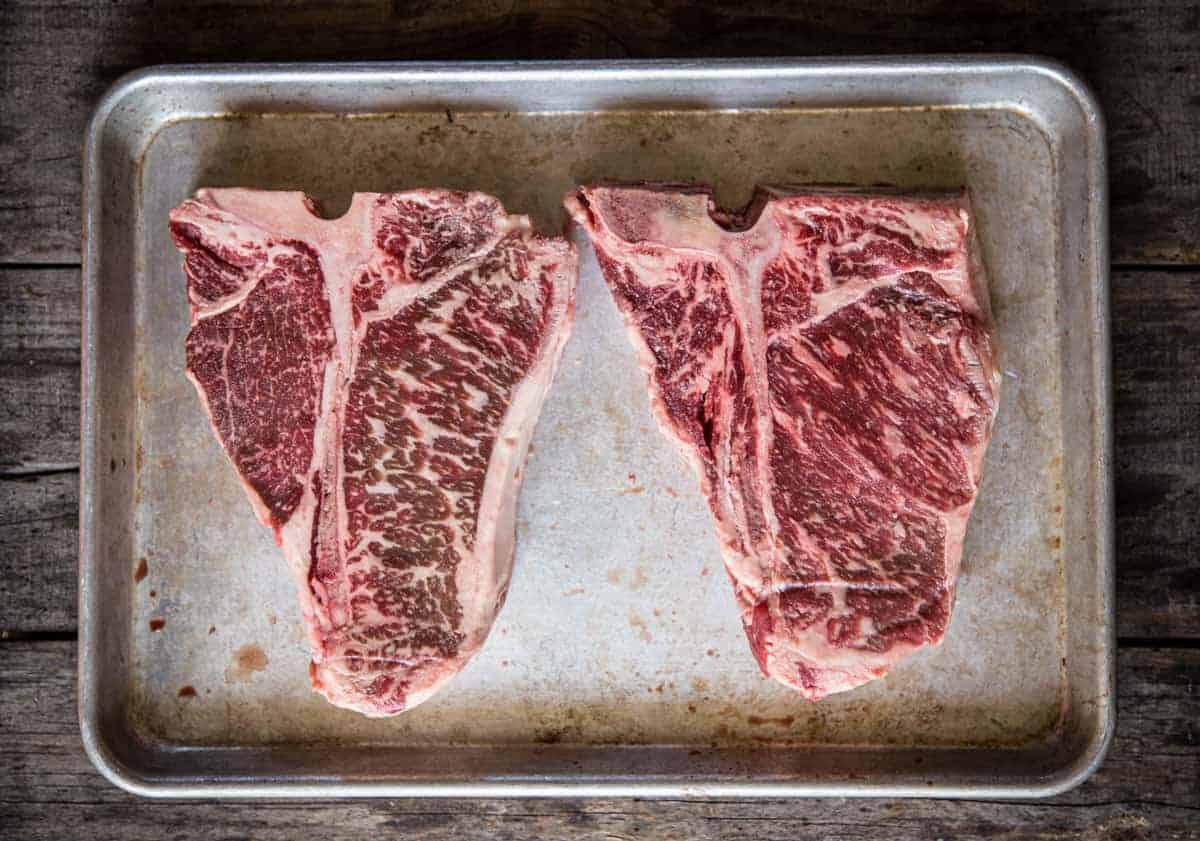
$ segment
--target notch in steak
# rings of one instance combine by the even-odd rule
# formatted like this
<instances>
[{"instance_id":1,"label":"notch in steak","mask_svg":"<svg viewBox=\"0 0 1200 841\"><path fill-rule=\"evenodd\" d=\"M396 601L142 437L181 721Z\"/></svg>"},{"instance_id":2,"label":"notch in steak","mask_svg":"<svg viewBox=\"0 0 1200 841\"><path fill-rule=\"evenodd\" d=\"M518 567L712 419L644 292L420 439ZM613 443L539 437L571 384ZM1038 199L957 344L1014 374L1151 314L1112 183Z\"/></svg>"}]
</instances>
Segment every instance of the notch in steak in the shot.
<instances>
[{"instance_id":1,"label":"notch in steak","mask_svg":"<svg viewBox=\"0 0 1200 841\"><path fill-rule=\"evenodd\" d=\"M577 272L575 249L565 240L535 236L524 216L509 216L492 196L435 190L355 195L348 213L335 220L321 219L302 192L205 189L170 213L170 232L184 256L192 325L187 340L187 370L261 523L273 530L296 580L312 649L311 682L331 703L372 716L394 715L430 697L480 649L504 600L512 567L515 503L530 438L570 329Z\"/></svg>"},{"instance_id":2,"label":"notch in steak","mask_svg":"<svg viewBox=\"0 0 1200 841\"><path fill-rule=\"evenodd\" d=\"M646 374L658 423L695 467L713 514L746 634L763 672L814 700L876 679L920 647L941 642L950 616L967 520L975 501L999 388L983 272L972 251L973 229L966 196L917 198L760 189L746 212L716 211L707 189L650 185L587 187L567 196L568 211L590 234L599 265L621 311Z\"/></svg>"}]
</instances>

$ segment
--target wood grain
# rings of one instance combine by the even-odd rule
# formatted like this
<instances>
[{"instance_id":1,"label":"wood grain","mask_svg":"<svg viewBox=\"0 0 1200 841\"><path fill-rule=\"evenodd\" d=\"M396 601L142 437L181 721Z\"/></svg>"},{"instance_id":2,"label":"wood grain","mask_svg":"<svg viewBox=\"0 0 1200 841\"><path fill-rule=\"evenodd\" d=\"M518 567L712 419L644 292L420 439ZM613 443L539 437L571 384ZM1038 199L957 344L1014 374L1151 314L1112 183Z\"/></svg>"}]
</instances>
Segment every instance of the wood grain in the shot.
<instances>
[{"instance_id":1,"label":"wood grain","mask_svg":"<svg viewBox=\"0 0 1200 841\"><path fill-rule=\"evenodd\" d=\"M1160 1L1134 5L1115 0L1093 0L1076 8L1011 0L990 4L949 4L935 0L856 0L847 3L801 4L770 0L737 3L643 0L614 4L597 0L474 0L413 3L366 0L331 5L310 0L283 4L261 0L232 7L222 0L162 4L139 0L110 2L13 0L0 5L0 67L0 261L75 263L79 259L80 153L86 119L105 88L125 71L162 62L329 60L712 57L965 52L1020 52L1042 54L1063 60L1093 85L1107 115L1111 157L1113 256L1118 261L1200 263L1200 51L1200 6Z\"/></svg>"},{"instance_id":2,"label":"wood grain","mask_svg":"<svg viewBox=\"0 0 1200 841\"><path fill-rule=\"evenodd\" d=\"M1119 630L1122 636L1200 638L1200 552L1196 551L1200 527L1200 273L1117 272L1113 279L1113 343Z\"/></svg>"},{"instance_id":3,"label":"wood grain","mask_svg":"<svg viewBox=\"0 0 1200 841\"><path fill-rule=\"evenodd\" d=\"M80 275L78 269L0 269L0 630L34 632L74 630L76 623L76 590L78 550L80 375Z\"/></svg>"},{"instance_id":4,"label":"wood grain","mask_svg":"<svg viewBox=\"0 0 1200 841\"><path fill-rule=\"evenodd\" d=\"M71 631L76 627L77 607L78 525L79 473L71 471L37 476L0 478L0 631Z\"/></svg>"},{"instance_id":5,"label":"wood grain","mask_svg":"<svg viewBox=\"0 0 1200 841\"><path fill-rule=\"evenodd\" d=\"M0 476L78 467L80 373L80 277L78 269L0 270L0 394L5 395L0 401Z\"/></svg>"},{"instance_id":6,"label":"wood grain","mask_svg":"<svg viewBox=\"0 0 1200 841\"><path fill-rule=\"evenodd\" d=\"M1195 536L1200 533L1200 271L1125 271L1114 272L1112 297L1116 451L1119 635L1140 638L1200 638L1200 555L1195 550ZM0 269L0 392L14 397L0 403L0 476L36 472L48 465L75 466L78 459L78 271L53 269ZM76 558L75 531L67 530L33 548L22 543L49 527L73 529L77 494L73 478L56 477L22 482L0 481L0 524L33 519L44 525L0 525L0 547L11 548L0 555L0 583L12 600L4 620L11 629L73 630L73 603L44 604L43 594L73 592Z\"/></svg>"},{"instance_id":7,"label":"wood grain","mask_svg":"<svg viewBox=\"0 0 1200 841\"><path fill-rule=\"evenodd\" d=\"M486 800L417 800L258 804L141 802L109 785L92 769L81 749L74 709L74 644L69 642L7 642L0 647L0 771L7 784L0 788L0 836L33 840L84 836L94 839L226 838L289 839L307 836L318 822L322 839L363 838L381 834L459 841L490 838L633 839L866 839L1003 838L1007 839L1110 838L1154 840L1200 838L1200 808L1194 782L1200 778L1200 744L1193 725L1200 715L1200 696L1190 689L1200 665L1200 650L1124 650L1119 657L1121 721L1109 760L1098 774L1075 791L1048 801L1024 803L849 800L786 801Z\"/></svg>"}]
</instances>

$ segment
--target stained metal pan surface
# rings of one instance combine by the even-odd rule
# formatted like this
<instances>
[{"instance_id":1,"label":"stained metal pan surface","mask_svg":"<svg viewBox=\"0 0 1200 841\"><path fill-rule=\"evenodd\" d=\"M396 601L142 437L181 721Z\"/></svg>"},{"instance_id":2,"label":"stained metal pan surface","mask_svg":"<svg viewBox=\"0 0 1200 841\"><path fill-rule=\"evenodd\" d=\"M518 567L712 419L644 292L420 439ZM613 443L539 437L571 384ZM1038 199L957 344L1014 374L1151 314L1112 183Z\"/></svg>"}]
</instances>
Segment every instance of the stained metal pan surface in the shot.
<instances>
[{"instance_id":1,"label":"stained metal pan surface","mask_svg":"<svg viewBox=\"0 0 1200 841\"><path fill-rule=\"evenodd\" d=\"M1101 118L1091 94L1064 69L1035 59L967 58L548 64L206 66L152 68L121 80L97 107L86 145L80 700L83 740L95 764L118 785L148 796L720 796L860 795L1024 797L1052 794L1078 783L1099 763L1113 730L1113 579L1105 151ZM756 183L891 185L918 190L970 187L1003 353L1003 394L947 639L872 684L812 705L759 674L740 627L708 513L687 468L653 425L640 372L585 241L576 328L535 437L519 508L516 568L507 604L484 650L435 700L392 720L369 720L326 704L308 688L307 651L291 582L269 532L259 527L182 371L187 309L180 259L166 232L167 211L201 185L304 189L335 211L355 192L437 186L488 191L548 233L563 229L562 195L574 184L609 178L710 182L725 206L743 205Z\"/></svg>"}]
</instances>

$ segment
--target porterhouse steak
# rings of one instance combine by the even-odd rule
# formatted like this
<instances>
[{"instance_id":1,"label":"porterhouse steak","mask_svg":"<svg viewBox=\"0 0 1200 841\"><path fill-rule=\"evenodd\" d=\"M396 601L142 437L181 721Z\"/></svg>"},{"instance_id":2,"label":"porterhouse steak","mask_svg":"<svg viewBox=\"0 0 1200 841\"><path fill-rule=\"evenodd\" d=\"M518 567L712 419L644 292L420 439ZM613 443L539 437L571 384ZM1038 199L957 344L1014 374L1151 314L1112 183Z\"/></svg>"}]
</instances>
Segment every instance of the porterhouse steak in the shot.
<instances>
[{"instance_id":1,"label":"porterhouse steak","mask_svg":"<svg viewBox=\"0 0 1200 841\"><path fill-rule=\"evenodd\" d=\"M921 647L941 642L950 617L967 521L975 501L998 394L990 315L966 196L915 197L762 189L744 213L720 212L705 189L665 185L581 187L565 200L570 213L586 230L647 375L655 417L696 469L713 514L746 634L763 672L813 700L869 682Z\"/></svg>"},{"instance_id":2,"label":"porterhouse steak","mask_svg":"<svg viewBox=\"0 0 1200 841\"><path fill-rule=\"evenodd\" d=\"M436 190L355 195L348 213L335 220L322 219L302 192L204 189L170 213L170 232L184 256L192 326L186 342L187 370L261 523L273 530L297 583L312 650L312 685L334 704L372 716L393 715L425 700L451 678L482 645L505 598L512 564L515 499L532 431L570 329L578 260L569 242L533 235L527 217L509 216L493 197Z\"/></svg>"}]
</instances>

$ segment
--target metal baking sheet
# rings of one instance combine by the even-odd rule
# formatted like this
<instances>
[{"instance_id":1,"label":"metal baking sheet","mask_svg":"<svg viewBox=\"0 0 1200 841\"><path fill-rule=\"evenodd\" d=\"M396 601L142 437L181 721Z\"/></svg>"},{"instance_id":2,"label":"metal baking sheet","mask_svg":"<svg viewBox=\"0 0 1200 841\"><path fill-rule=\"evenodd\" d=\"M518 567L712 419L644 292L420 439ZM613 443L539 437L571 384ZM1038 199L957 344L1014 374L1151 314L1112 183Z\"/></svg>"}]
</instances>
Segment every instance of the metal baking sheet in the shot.
<instances>
[{"instance_id":1,"label":"metal baking sheet","mask_svg":"<svg viewBox=\"0 0 1200 841\"><path fill-rule=\"evenodd\" d=\"M996 797L1049 795L1078 783L1100 762L1113 728L1112 583L1105 165L1102 121L1090 93L1063 68L1034 59L959 58L767 62L161 67L121 80L97 108L86 146L80 703L83 740L95 764L118 785L149 796L899 795ZM488 191L550 233L564 228L560 197L574 184L609 178L711 182L723 205L742 205L756 183L890 184L915 189L970 187L1003 351L1004 389L978 505L968 533L956 608L944 645L920 653L881 680L812 705L758 673L740 626L707 510L686 467L654 427L639 369L585 241L575 331L537 430L519 505L516 566L508 601L482 653L436 698L396 719L370 720L330 706L309 690L306 648L291 580L268 532L259 527L182 371L187 311L180 260L166 233L166 211L202 185L305 189L336 215L354 192L441 186Z\"/></svg>"}]
</instances>

